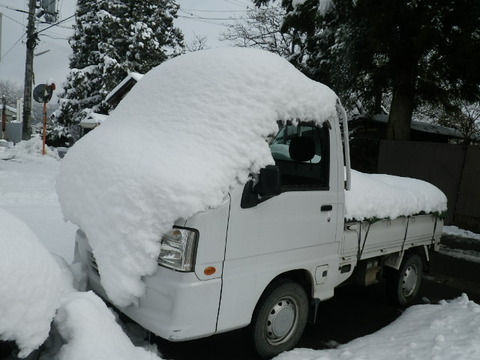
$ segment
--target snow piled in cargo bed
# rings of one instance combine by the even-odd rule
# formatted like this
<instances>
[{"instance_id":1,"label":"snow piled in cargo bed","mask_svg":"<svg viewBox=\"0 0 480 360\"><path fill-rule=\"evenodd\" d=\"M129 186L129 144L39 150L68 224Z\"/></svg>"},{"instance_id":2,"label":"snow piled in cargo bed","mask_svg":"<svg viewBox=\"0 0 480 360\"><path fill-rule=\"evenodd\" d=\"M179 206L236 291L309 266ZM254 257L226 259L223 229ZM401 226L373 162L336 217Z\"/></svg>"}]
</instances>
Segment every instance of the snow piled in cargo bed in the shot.
<instances>
[{"instance_id":1,"label":"snow piled in cargo bed","mask_svg":"<svg viewBox=\"0 0 480 360\"><path fill-rule=\"evenodd\" d=\"M438 188L427 182L417 179L380 174L367 174L352 170L351 190L346 192L345 219L350 220L387 219L394 219L401 216L409 216L421 213L432 213L441 214L447 210L447 198Z\"/></svg>"},{"instance_id":2,"label":"snow piled in cargo bed","mask_svg":"<svg viewBox=\"0 0 480 360\"><path fill-rule=\"evenodd\" d=\"M245 183L250 173L274 162L265 138L278 130L277 120L305 119L321 123L328 120L333 123L338 122L336 108L337 96L328 87L308 79L283 58L261 50L232 48L208 50L188 54L169 60L146 74L131 91L102 125L78 141L62 161L57 182L57 190L64 215L86 233L98 264L103 285L110 299L119 306L129 305L144 293L145 287L140 277L155 273L161 235L167 232L178 218L186 218L224 202L227 194L235 185Z\"/></svg>"}]
</instances>

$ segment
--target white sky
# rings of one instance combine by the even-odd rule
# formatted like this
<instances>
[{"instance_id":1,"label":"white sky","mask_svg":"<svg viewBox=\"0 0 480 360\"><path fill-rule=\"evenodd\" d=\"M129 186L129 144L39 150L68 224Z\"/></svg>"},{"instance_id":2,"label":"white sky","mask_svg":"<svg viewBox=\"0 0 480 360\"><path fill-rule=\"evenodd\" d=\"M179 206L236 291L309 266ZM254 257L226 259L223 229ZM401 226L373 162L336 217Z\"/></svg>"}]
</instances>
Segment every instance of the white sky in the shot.
<instances>
[{"instance_id":1,"label":"white sky","mask_svg":"<svg viewBox=\"0 0 480 360\"><path fill-rule=\"evenodd\" d=\"M181 7L176 25L184 32L186 43L192 42L196 34L200 37L207 36L207 47L214 47L228 46L228 43L219 43L218 38L219 34L226 29L225 23L233 23L227 18L234 17L239 17L245 14L247 6L252 6L251 0L176 0ZM23 87L25 64L25 36L27 20L27 14L13 10L17 9L26 11L28 7L28 0L0 0L0 11L3 15L3 25L1 42L0 80L8 80L13 81ZM55 81L58 89L64 81L68 72L68 58L71 52L67 39L71 33L71 27L75 21L73 17L60 25L47 30L41 34L39 43L35 50L35 55L47 50L50 52L35 57L34 62L35 84L46 83L50 78ZM75 13L76 0L57 0L59 4L60 16L59 20L64 20ZM40 30L50 25L41 24L36 29Z\"/></svg>"}]
</instances>

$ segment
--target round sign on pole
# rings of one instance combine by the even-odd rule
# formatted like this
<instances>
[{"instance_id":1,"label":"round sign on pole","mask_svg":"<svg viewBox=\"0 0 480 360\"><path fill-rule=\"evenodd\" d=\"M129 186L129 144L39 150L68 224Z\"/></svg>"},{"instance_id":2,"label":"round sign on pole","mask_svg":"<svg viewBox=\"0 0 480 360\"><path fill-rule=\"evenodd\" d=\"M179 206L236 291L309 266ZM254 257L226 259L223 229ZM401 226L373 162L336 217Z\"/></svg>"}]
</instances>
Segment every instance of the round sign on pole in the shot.
<instances>
[{"instance_id":1,"label":"round sign on pole","mask_svg":"<svg viewBox=\"0 0 480 360\"><path fill-rule=\"evenodd\" d=\"M55 89L54 85L38 84L35 88L33 92L33 94L34 100L40 103L48 103L51 99L53 94L53 90Z\"/></svg>"},{"instance_id":2,"label":"round sign on pole","mask_svg":"<svg viewBox=\"0 0 480 360\"><path fill-rule=\"evenodd\" d=\"M48 85L44 84L40 84L36 86L33 92L33 96L34 100L40 103L44 103L43 136L43 141L42 154L45 155L46 153L46 136L47 114L47 104L51 99L53 94L53 90L56 88L54 82Z\"/></svg>"}]
</instances>

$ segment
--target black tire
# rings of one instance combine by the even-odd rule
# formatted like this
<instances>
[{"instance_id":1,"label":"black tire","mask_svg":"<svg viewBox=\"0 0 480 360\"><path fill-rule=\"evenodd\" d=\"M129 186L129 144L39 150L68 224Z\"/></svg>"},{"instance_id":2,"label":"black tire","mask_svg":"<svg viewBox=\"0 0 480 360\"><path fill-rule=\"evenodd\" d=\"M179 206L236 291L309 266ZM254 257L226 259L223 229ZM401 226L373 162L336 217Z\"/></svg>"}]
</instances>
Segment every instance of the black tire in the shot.
<instances>
[{"instance_id":1,"label":"black tire","mask_svg":"<svg viewBox=\"0 0 480 360\"><path fill-rule=\"evenodd\" d=\"M281 279L274 282L270 285L262 296L258 303L253 316L251 326L252 338L256 352L263 358L271 358L285 351L290 350L296 345L302 335L306 325L308 314L308 300L307 295L303 287L296 282L286 279Z\"/></svg>"},{"instance_id":2,"label":"black tire","mask_svg":"<svg viewBox=\"0 0 480 360\"><path fill-rule=\"evenodd\" d=\"M402 306L406 306L410 304L415 300L421 285L423 270L423 262L421 257L417 254L406 254L398 271L391 268L386 268L387 288L387 295L394 304Z\"/></svg>"}]
</instances>

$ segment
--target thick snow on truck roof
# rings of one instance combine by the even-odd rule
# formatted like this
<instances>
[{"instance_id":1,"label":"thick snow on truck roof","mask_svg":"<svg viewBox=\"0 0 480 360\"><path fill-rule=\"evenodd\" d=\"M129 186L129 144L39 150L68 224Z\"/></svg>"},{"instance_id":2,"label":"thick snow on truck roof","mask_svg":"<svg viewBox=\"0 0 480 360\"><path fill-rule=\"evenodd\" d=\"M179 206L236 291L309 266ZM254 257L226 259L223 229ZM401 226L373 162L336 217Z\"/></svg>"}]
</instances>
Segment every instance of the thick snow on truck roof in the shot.
<instances>
[{"instance_id":1,"label":"thick snow on truck roof","mask_svg":"<svg viewBox=\"0 0 480 360\"><path fill-rule=\"evenodd\" d=\"M249 175L274 162L266 138L278 131L277 120L306 120L320 124L326 121L336 124L338 99L334 92L324 85L307 78L282 57L260 50L235 48L210 50L187 54L168 61L147 73L119 105L104 124L83 138L71 149L63 160L57 182L57 191L65 217L80 227L87 236L99 267L103 285L110 299L120 306L125 306L133 302L144 293L145 287L140 277L156 272L160 236L168 231L177 219L185 218L222 204L232 188L247 181ZM445 202L440 191L419 204L427 211L442 211ZM353 217L363 216L361 211L346 210ZM353 183L349 202L354 203L355 183ZM416 197L413 180L409 190ZM383 209L395 207L395 203L389 202ZM384 211L379 216L389 218L390 213ZM383 191L378 205L386 199ZM397 217L403 210L391 213ZM418 193L425 193L423 186ZM375 217L371 211L367 217ZM363 185L356 189L364 190Z\"/></svg>"}]
</instances>

